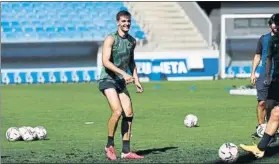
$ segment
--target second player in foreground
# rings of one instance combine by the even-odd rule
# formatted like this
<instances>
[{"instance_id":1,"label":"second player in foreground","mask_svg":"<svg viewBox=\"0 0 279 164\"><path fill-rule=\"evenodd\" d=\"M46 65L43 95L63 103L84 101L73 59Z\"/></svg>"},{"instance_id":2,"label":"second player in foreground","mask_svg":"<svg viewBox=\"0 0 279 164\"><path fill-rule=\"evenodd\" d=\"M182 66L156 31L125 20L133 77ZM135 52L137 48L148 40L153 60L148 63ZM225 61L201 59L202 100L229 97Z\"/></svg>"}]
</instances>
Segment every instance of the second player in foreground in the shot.
<instances>
[{"instance_id":1,"label":"second player in foreground","mask_svg":"<svg viewBox=\"0 0 279 164\"><path fill-rule=\"evenodd\" d=\"M268 93L267 100L269 104L270 102L273 109L272 109L270 117L267 124L266 129L262 138L258 145L247 145L241 144L240 147L246 151L251 153L255 155L258 159L264 157L265 152L270 142L274 136L279 126L279 32L278 34L279 26L279 14L275 14L274 22L276 26L276 33L270 38L268 46L268 55L266 61L266 78L264 82L268 87ZM272 75L272 79L271 76L272 60L274 65L274 69Z\"/></svg>"}]
</instances>

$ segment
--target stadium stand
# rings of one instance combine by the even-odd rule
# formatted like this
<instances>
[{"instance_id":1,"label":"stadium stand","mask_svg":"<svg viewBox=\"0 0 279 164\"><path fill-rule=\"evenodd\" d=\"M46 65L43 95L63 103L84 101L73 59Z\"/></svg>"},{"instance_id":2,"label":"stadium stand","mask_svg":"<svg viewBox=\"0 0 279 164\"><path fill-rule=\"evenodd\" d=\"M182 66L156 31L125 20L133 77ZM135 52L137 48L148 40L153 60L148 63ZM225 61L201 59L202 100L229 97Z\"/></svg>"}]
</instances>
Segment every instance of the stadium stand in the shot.
<instances>
[{"instance_id":1,"label":"stadium stand","mask_svg":"<svg viewBox=\"0 0 279 164\"><path fill-rule=\"evenodd\" d=\"M148 43L155 45L155 51L176 50L203 49L211 48L211 32L210 27L206 26L205 21L210 21L207 17L196 3L197 2L186 2L182 3L174 2L124 2L124 3L135 18L136 20L146 32L146 36L148 37ZM205 29L206 35L210 35L210 39L206 40L206 37L202 35L202 30ZM203 20L205 16L208 20ZM196 19L197 16L200 19ZM195 23L198 22L199 24Z\"/></svg>"},{"instance_id":2,"label":"stadium stand","mask_svg":"<svg viewBox=\"0 0 279 164\"><path fill-rule=\"evenodd\" d=\"M69 41L98 41L103 40L105 36L112 32L116 29L115 16L118 11L127 9L122 2L2 2L1 5L2 10L1 13L1 40L6 43L13 42L45 42L52 41L50 42ZM131 20L133 25L131 29L130 34L139 40L145 40L145 33L141 29L134 19Z\"/></svg>"},{"instance_id":3,"label":"stadium stand","mask_svg":"<svg viewBox=\"0 0 279 164\"><path fill-rule=\"evenodd\" d=\"M128 10L132 15L132 26L130 30L130 34L137 39L137 43L136 50L137 54L148 54L147 61L138 60L140 76L145 80L157 78L158 73L147 72L152 70L153 66L153 56L161 52L165 52L166 56L173 54L168 52L195 50L205 50L211 48L211 24L207 22L208 18L203 16L203 11L197 6L196 2L186 2L184 3L172 2L79 2L1 2L1 67L2 83L7 84L44 83L74 82L97 81L99 71L101 67L101 59L103 41L106 36L111 33L116 31L117 27L115 17L117 12L121 10ZM183 58L182 68L186 68L186 62ZM162 79L167 79L164 74ZM200 18L195 20L196 16Z\"/></svg>"}]
</instances>

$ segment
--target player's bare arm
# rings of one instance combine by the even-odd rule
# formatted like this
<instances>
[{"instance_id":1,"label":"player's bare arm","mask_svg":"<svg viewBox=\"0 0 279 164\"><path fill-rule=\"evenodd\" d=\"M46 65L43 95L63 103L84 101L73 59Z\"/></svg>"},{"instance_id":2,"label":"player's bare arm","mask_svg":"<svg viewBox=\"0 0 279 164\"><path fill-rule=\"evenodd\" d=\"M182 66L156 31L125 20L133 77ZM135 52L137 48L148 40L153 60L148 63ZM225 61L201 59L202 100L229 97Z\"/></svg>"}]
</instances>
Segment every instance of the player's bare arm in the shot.
<instances>
[{"instance_id":1,"label":"player's bare arm","mask_svg":"<svg viewBox=\"0 0 279 164\"><path fill-rule=\"evenodd\" d=\"M110 70L114 72L122 75L126 82L126 83L130 83L134 81L133 77L128 74L124 71L115 66L110 60L111 56L111 52L114 41L114 38L112 36L108 36L105 40L104 42L102 54L102 60L103 66Z\"/></svg>"},{"instance_id":2,"label":"player's bare arm","mask_svg":"<svg viewBox=\"0 0 279 164\"><path fill-rule=\"evenodd\" d=\"M257 68L260 63L261 59L261 55L259 54L255 54L252 65L252 70L250 80L252 81L250 81L252 85L255 85L256 79L256 74L255 73Z\"/></svg>"},{"instance_id":3,"label":"player's bare arm","mask_svg":"<svg viewBox=\"0 0 279 164\"><path fill-rule=\"evenodd\" d=\"M138 76L136 64L134 58L134 49L133 52L130 65L130 69L132 73L134 80L134 84L136 85L137 93L141 93L143 92L143 88L139 80L139 77ZM136 46L136 43L133 44ZM134 48L135 50L135 47Z\"/></svg>"},{"instance_id":4,"label":"player's bare arm","mask_svg":"<svg viewBox=\"0 0 279 164\"><path fill-rule=\"evenodd\" d=\"M256 70L261 61L262 43L261 44L263 37L264 36L261 36L258 42L255 56L254 57L252 65L252 70L250 80L251 85L255 85L256 79Z\"/></svg>"}]
</instances>

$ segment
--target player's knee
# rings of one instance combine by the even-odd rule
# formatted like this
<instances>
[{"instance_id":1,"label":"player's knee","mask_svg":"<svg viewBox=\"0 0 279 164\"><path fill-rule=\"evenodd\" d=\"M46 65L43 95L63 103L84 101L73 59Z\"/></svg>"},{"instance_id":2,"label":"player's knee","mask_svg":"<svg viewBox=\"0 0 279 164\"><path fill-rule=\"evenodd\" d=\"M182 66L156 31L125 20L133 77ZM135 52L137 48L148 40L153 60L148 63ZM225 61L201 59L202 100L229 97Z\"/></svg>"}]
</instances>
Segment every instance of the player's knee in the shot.
<instances>
[{"instance_id":1,"label":"player's knee","mask_svg":"<svg viewBox=\"0 0 279 164\"><path fill-rule=\"evenodd\" d=\"M133 112L131 111L124 112L123 110L122 114L123 118L126 117L133 117Z\"/></svg>"},{"instance_id":2,"label":"player's knee","mask_svg":"<svg viewBox=\"0 0 279 164\"><path fill-rule=\"evenodd\" d=\"M133 117L133 112L127 112L126 115L126 117Z\"/></svg>"},{"instance_id":3,"label":"player's knee","mask_svg":"<svg viewBox=\"0 0 279 164\"><path fill-rule=\"evenodd\" d=\"M121 118L122 111L120 110L115 110L113 113L114 116L119 118L120 116Z\"/></svg>"},{"instance_id":4,"label":"player's knee","mask_svg":"<svg viewBox=\"0 0 279 164\"><path fill-rule=\"evenodd\" d=\"M265 101L259 101L258 105L262 108L265 108L266 106L266 105Z\"/></svg>"},{"instance_id":5,"label":"player's knee","mask_svg":"<svg viewBox=\"0 0 279 164\"><path fill-rule=\"evenodd\" d=\"M279 107L277 106L275 107L274 108L271 113L271 116L275 119L279 119Z\"/></svg>"},{"instance_id":6,"label":"player's knee","mask_svg":"<svg viewBox=\"0 0 279 164\"><path fill-rule=\"evenodd\" d=\"M123 121L130 122L132 122L133 118L133 112L125 112L127 113L122 112L122 117Z\"/></svg>"}]
</instances>

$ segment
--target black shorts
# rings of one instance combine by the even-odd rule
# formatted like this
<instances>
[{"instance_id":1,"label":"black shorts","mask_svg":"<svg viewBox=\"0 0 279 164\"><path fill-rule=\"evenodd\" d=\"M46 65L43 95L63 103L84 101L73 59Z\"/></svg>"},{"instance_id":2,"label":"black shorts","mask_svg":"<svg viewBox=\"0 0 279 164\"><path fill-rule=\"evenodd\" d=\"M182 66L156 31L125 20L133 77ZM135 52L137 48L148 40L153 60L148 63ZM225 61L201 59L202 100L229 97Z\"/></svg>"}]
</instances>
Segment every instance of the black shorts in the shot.
<instances>
[{"instance_id":1,"label":"black shorts","mask_svg":"<svg viewBox=\"0 0 279 164\"><path fill-rule=\"evenodd\" d=\"M264 80L258 79L256 82L257 98L258 101L266 101L268 93L268 87L264 85Z\"/></svg>"},{"instance_id":2,"label":"black shorts","mask_svg":"<svg viewBox=\"0 0 279 164\"><path fill-rule=\"evenodd\" d=\"M119 80L105 79L104 80L100 80L99 85L99 89L104 95L104 92L106 89L113 88L118 92L116 93L127 93L128 95L128 91L126 87L126 83L124 79L122 80L123 79Z\"/></svg>"},{"instance_id":3,"label":"black shorts","mask_svg":"<svg viewBox=\"0 0 279 164\"><path fill-rule=\"evenodd\" d=\"M272 81L268 89L268 93L267 98L269 100L275 100L277 102L277 106L279 102L279 80L275 80L277 81Z\"/></svg>"}]
</instances>

